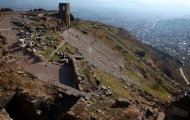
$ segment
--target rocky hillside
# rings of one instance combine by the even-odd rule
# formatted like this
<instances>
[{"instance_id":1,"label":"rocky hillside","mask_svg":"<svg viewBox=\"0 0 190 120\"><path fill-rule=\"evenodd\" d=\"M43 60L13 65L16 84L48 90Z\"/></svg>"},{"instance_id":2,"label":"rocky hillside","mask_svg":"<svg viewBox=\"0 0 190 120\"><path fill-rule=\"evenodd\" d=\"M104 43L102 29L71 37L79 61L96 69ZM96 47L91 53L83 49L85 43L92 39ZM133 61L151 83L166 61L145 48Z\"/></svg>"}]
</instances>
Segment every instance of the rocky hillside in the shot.
<instances>
[{"instance_id":1,"label":"rocky hillside","mask_svg":"<svg viewBox=\"0 0 190 120\"><path fill-rule=\"evenodd\" d=\"M125 73L132 79L137 81L136 82L142 81L151 88L156 89L154 90L160 91L158 89L162 88L169 92L171 94L173 90L169 88L176 85L178 86L179 84L186 85L179 71L179 66L175 59L168 55L145 44L144 44L138 40L132 35L123 29L112 26L111 26L96 22L91 22L87 21L77 20L75 24L74 25L81 33L94 36L96 38L116 52L122 55L127 61L125 64L125 69L126 69ZM183 66L186 72L189 71L189 67ZM186 74L188 79L188 74Z\"/></svg>"},{"instance_id":2,"label":"rocky hillside","mask_svg":"<svg viewBox=\"0 0 190 120\"><path fill-rule=\"evenodd\" d=\"M129 60L127 61L133 60L133 57L129 56L131 55L135 56L135 58L140 60L146 64L151 67L154 67L171 79L176 81L184 85L186 85L186 84L183 80L182 76L181 76L178 68L181 67L185 69L185 73L189 73L189 69L190 70L188 66L180 66L176 60L178 60L163 52L162 51L145 44L144 44L132 35L122 28L118 28L113 26L102 24L103 23L94 22L80 21L80 20L76 22L76 28L83 33L92 35L110 47L117 52L118 52L124 56ZM189 78L189 74L186 74L186 77ZM131 53L130 55L127 53Z\"/></svg>"},{"instance_id":3,"label":"rocky hillside","mask_svg":"<svg viewBox=\"0 0 190 120\"><path fill-rule=\"evenodd\" d=\"M132 35L123 29L97 22L77 20L73 22L72 27L66 30L61 20L57 18L57 14L47 11L46 13L40 12L35 12L17 13L12 21L12 15L2 16L2 23L0 28L5 29L8 25L8 28L14 27L16 29L7 29L0 34L0 57L1 61L0 78L0 119L21 119L32 120L36 119L45 120L52 120L88 119L92 120L105 119L121 119L132 120L136 119L159 120L165 119L166 109L175 91L184 89L185 84L179 70L180 67L184 70L185 76L189 69L185 66L179 66L176 59L162 52L140 42ZM24 42L20 41L24 46L18 46L23 49L18 49L17 40L14 40L18 37L24 37ZM26 21L25 25L19 24L22 19ZM44 59L36 60L39 55ZM49 15L46 20L44 16ZM70 82L73 84L68 84Z\"/></svg>"}]
</instances>

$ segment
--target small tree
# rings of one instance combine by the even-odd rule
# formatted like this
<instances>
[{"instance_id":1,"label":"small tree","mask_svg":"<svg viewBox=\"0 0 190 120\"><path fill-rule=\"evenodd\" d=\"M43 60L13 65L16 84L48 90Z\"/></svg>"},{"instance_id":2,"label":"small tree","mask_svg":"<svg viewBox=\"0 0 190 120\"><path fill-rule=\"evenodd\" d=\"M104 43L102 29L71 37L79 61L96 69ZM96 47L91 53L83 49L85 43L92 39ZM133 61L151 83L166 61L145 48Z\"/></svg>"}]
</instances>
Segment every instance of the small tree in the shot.
<instances>
[{"instance_id":1,"label":"small tree","mask_svg":"<svg viewBox=\"0 0 190 120\"><path fill-rule=\"evenodd\" d=\"M70 19L72 23L75 19L73 15L73 14L70 13Z\"/></svg>"}]
</instances>

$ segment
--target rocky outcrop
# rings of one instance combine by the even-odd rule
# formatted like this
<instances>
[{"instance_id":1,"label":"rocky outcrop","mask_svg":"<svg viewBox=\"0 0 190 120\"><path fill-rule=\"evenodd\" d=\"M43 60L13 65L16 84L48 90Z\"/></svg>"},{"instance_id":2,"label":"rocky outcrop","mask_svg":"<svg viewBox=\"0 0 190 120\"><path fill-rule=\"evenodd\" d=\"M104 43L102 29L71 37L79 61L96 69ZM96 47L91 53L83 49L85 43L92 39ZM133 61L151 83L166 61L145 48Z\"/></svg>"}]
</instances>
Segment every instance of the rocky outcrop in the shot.
<instances>
[{"instance_id":1,"label":"rocky outcrop","mask_svg":"<svg viewBox=\"0 0 190 120\"><path fill-rule=\"evenodd\" d=\"M185 91L185 93L184 93L181 91L178 92L177 91L173 97L172 97L170 105L168 107L167 111L167 115L168 119L177 119L179 118L184 120L188 120L190 119L190 115L189 113L190 109L189 105L190 101L189 91Z\"/></svg>"},{"instance_id":2,"label":"rocky outcrop","mask_svg":"<svg viewBox=\"0 0 190 120\"><path fill-rule=\"evenodd\" d=\"M20 104L21 113L22 117L26 119L27 120L32 120L39 119L39 118L41 114L41 112L39 112L39 109L41 109L43 103L44 105L48 100L49 99L45 96L39 96L34 98L30 97L29 93L25 91L22 92L20 92L17 97Z\"/></svg>"},{"instance_id":3,"label":"rocky outcrop","mask_svg":"<svg viewBox=\"0 0 190 120\"><path fill-rule=\"evenodd\" d=\"M109 96L113 94L110 88L111 87L107 87L103 85L100 85L99 88L99 92L98 90L99 94L102 94L106 96Z\"/></svg>"},{"instance_id":4,"label":"rocky outcrop","mask_svg":"<svg viewBox=\"0 0 190 120\"><path fill-rule=\"evenodd\" d=\"M128 106L133 104L127 99L123 98L117 98L116 101L116 105L122 107L130 107Z\"/></svg>"},{"instance_id":5,"label":"rocky outcrop","mask_svg":"<svg viewBox=\"0 0 190 120\"><path fill-rule=\"evenodd\" d=\"M81 74L80 76L79 69L79 68L76 62L76 61L75 57L71 56L71 60L73 71L75 78L75 80L77 84L77 89L78 87L80 91L79 83L80 85L80 81L84 79L84 76L83 78Z\"/></svg>"},{"instance_id":6,"label":"rocky outcrop","mask_svg":"<svg viewBox=\"0 0 190 120\"><path fill-rule=\"evenodd\" d=\"M3 109L1 110L0 111L0 120L14 120L8 116L10 115L5 111L7 110Z\"/></svg>"},{"instance_id":7,"label":"rocky outcrop","mask_svg":"<svg viewBox=\"0 0 190 120\"><path fill-rule=\"evenodd\" d=\"M8 98L5 98L0 96L0 109L3 109L11 99L15 96L15 92L14 91L11 95L10 94ZM8 94L8 93L7 92L7 94Z\"/></svg>"},{"instance_id":8,"label":"rocky outcrop","mask_svg":"<svg viewBox=\"0 0 190 120\"><path fill-rule=\"evenodd\" d=\"M38 95L32 94L26 91L19 92L17 96L18 101L20 105L21 115L23 118L27 120L44 119L50 120L51 119L58 119L58 117L63 115L65 120L65 114L68 119L69 119L73 118L74 114L72 112L72 108L77 102L80 98L82 98L86 100L90 99L90 98L92 94L90 93L86 93L82 91L78 91L78 90L62 84L61 85L59 84L54 83L54 86L57 87L57 94L54 99L53 97L53 102L45 95Z\"/></svg>"}]
</instances>

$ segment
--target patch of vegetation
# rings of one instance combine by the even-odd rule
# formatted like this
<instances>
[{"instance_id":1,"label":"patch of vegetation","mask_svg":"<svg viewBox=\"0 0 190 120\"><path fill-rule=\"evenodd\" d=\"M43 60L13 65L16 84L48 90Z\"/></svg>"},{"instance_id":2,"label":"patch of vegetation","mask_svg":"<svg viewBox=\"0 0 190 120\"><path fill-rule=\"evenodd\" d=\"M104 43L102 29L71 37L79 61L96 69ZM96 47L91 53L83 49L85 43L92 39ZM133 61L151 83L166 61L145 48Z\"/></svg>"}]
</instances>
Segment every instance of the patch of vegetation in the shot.
<instances>
[{"instance_id":1,"label":"patch of vegetation","mask_svg":"<svg viewBox=\"0 0 190 120\"><path fill-rule=\"evenodd\" d=\"M82 61L81 64L81 65L83 69L85 65L85 61Z\"/></svg>"},{"instance_id":2,"label":"patch of vegetation","mask_svg":"<svg viewBox=\"0 0 190 120\"><path fill-rule=\"evenodd\" d=\"M64 44L62 47L58 49L55 53L49 60L51 62L55 62L61 59L60 56L57 55L58 50L59 51L63 51L65 48Z\"/></svg>"},{"instance_id":3,"label":"patch of vegetation","mask_svg":"<svg viewBox=\"0 0 190 120\"><path fill-rule=\"evenodd\" d=\"M143 84L139 86L137 86L137 88L143 90L141 91L145 91L151 94L156 96L160 99L166 101L168 101L169 102L171 98L170 99L171 95L172 94L168 93L168 91L164 88L163 88L161 84L160 86L157 82L153 82L151 79L151 83L147 82L145 83L150 83L145 85Z\"/></svg>"},{"instance_id":4,"label":"patch of vegetation","mask_svg":"<svg viewBox=\"0 0 190 120\"><path fill-rule=\"evenodd\" d=\"M91 71L88 69L83 69L83 71L82 71L85 76L86 76L88 81L91 83L92 83L90 76L91 75Z\"/></svg>"},{"instance_id":5,"label":"patch of vegetation","mask_svg":"<svg viewBox=\"0 0 190 120\"><path fill-rule=\"evenodd\" d=\"M98 27L98 22L97 24L95 23L92 24L88 22L82 21L80 21L76 24L74 24L78 30L84 34L86 34L86 35L90 32L95 31Z\"/></svg>"},{"instance_id":6,"label":"patch of vegetation","mask_svg":"<svg viewBox=\"0 0 190 120\"><path fill-rule=\"evenodd\" d=\"M181 60L178 59L174 61L180 65L183 65L183 62Z\"/></svg>"},{"instance_id":7,"label":"patch of vegetation","mask_svg":"<svg viewBox=\"0 0 190 120\"><path fill-rule=\"evenodd\" d=\"M137 83L139 88L152 94L157 96L161 99L169 101L167 100L171 99L167 96L171 94L167 91L174 90L173 86L170 84L166 82L168 81L163 80L161 86L158 82L157 79L161 79L159 75L163 72L162 69L163 65L165 66L165 63L161 64L161 60L165 59L170 60L168 61L173 60L173 57L168 54L156 49L148 46L142 43L129 33L128 33L123 29L112 26L105 25L103 24L99 24L98 27L93 27L96 29L94 30L90 30L91 32L93 31L93 36L99 40L107 46L111 48L116 52L122 55L126 58L127 62L125 66L125 70L123 70L123 73ZM109 86L113 89L114 93L114 95L119 96L128 96L126 95L122 95L115 90L118 89L122 88L122 86L118 85L119 84L112 81L115 78L110 77L109 74L104 73L100 73L99 78L103 84ZM144 76L145 77L145 81L141 80L137 74L133 71L129 69L131 65L133 65L137 67ZM77 26L82 25L83 26L87 25L86 27L95 24L97 22L93 22L81 21ZM169 69L173 63L170 64L170 63L166 65ZM154 69L151 68L153 67L161 71L159 72ZM147 66L147 63L150 63L152 67ZM139 53L141 55L137 54L137 51L143 51ZM174 63L179 62L178 60ZM115 81L117 81L118 82L116 78ZM171 70L175 71L174 69Z\"/></svg>"},{"instance_id":8,"label":"patch of vegetation","mask_svg":"<svg viewBox=\"0 0 190 120\"><path fill-rule=\"evenodd\" d=\"M116 27L112 26L108 26L108 30L113 33L116 34L118 33L119 29Z\"/></svg>"},{"instance_id":9,"label":"patch of vegetation","mask_svg":"<svg viewBox=\"0 0 190 120\"><path fill-rule=\"evenodd\" d=\"M53 56L49 59L50 62L54 62L58 61L62 59L62 56L60 56L56 53L59 51L60 52L66 51L72 53L70 54L75 54L76 52L76 48L75 48L69 44L67 43L65 44L57 50Z\"/></svg>"},{"instance_id":10,"label":"patch of vegetation","mask_svg":"<svg viewBox=\"0 0 190 120\"><path fill-rule=\"evenodd\" d=\"M109 86L113 93L113 96L110 97L114 98L119 98L117 97L124 98L137 98L137 96L130 91L124 88L122 84L114 77L109 74L98 70L94 68L94 71L98 78L100 79L101 83L102 84L108 86Z\"/></svg>"},{"instance_id":11,"label":"patch of vegetation","mask_svg":"<svg viewBox=\"0 0 190 120\"><path fill-rule=\"evenodd\" d=\"M151 46L152 45L147 45L150 47L154 50L163 55L163 59L169 58L169 59L173 60L173 57L167 53L163 51Z\"/></svg>"},{"instance_id":12,"label":"patch of vegetation","mask_svg":"<svg viewBox=\"0 0 190 120\"><path fill-rule=\"evenodd\" d=\"M150 58L146 55L141 58L144 62L148 62Z\"/></svg>"},{"instance_id":13,"label":"patch of vegetation","mask_svg":"<svg viewBox=\"0 0 190 120\"><path fill-rule=\"evenodd\" d=\"M25 72L22 74L18 74L17 72L7 73L5 69L1 69L0 72L3 75L0 80L0 95L6 99L13 92L17 90L17 88L21 88L20 87L24 90L28 91L30 93L36 93L34 92L38 91L38 95L43 95L45 94L52 99L56 96L53 95L55 95L56 89L52 86L51 85L46 83L42 81L35 81L30 77L24 77L23 74L28 74L26 75L30 76L30 73ZM37 86L39 87L36 87Z\"/></svg>"},{"instance_id":14,"label":"patch of vegetation","mask_svg":"<svg viewBox=\"0 0 190 120\"><path fill-rule=\"evenodd\" d=\"M58 55L54 54L49 60L49 62L55 62L59 60L60 58Z\"/></svg>"},{"instance_id":15,"label":"patch of vegetation","mask_svg":"<svg viewBox=\"0 0 190 120\"><path fill-rule=\"evenodd\" d=\"M73 15L73 14L70 13L70 19L72 23L75 19Z\"/></svg>"},{"instance_id":16,"label":"patch of vegetation","mask_svg":"<svg viewBox=\"0 0 190 120\"><path fill-rule=\"evenodd\" d=\"M42 55L46 58L47 58L51 55L52 49L51 48L47 48L46 50L42 52Z\"/></svg>"}]
</instances>

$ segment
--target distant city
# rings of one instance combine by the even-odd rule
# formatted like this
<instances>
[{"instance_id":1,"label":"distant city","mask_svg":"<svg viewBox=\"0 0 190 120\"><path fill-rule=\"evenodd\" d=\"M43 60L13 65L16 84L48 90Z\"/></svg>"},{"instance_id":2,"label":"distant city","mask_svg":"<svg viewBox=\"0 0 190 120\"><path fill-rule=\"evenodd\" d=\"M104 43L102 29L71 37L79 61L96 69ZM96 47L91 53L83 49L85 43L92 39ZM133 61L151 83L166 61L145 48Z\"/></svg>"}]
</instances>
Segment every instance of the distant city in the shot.
<instances>
[{"instance_id":1,"label":"distant city","mask_svg":"<svg viewBox=\"0 0 190 120\"><path fill-rule=\"evenodd\" d=\"M176 58L180 60L185 65L190 65L190 15L188 16L175 17L167 16L157 16L153 14L144 13L140 11L128 10L117 9L98 7L100 8L94 7L76 7L76 6L71 8L71 12L74 16L75 18L79 18L85 20L97 21L100 22L124 28L125 29L129 32L135 36L141 41L167 53ZM16 10L27 10L27 8L26 7L21 9L17 7L13 9ZM52 9L56 10L58 8L46 8L47 10Z\"/></svg>"},{"instance_id":2,"label":"distant city","mask_svg":"<svg viewBox=\"0 0 190 120\"><path fill-rule=\"evenodd\" d=\"M107 8L108 9L102 8L99 9L93 8L86 9L82 8L76 8L72 11L75 17L80 18L86 20L98 21L112 25L115 25L124 28L132 34L134 35L140 40L145 43L155 47L169 54L174 57L178 58L180 61L186 65L190 65L190 16L186 16L178 18L171 18L164 16L165 17L160 17L153 15L149 14L145 14L143 15L133 11L128 11L114 10Z\"/></svg>"}]
</instances>

